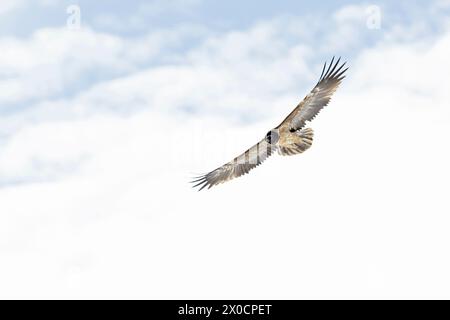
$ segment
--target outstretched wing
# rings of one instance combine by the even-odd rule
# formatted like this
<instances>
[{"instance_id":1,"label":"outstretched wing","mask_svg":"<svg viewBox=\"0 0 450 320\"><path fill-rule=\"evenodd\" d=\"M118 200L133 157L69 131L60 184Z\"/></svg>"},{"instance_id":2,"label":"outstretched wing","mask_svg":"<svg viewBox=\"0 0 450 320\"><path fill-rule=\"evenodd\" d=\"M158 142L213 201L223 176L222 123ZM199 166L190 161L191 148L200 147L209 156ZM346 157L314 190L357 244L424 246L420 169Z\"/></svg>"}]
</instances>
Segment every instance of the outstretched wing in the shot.
<instances>
[{"instance_id":1,"label":"outstretched wing","mask_svg":"<svg viewBox=\"0 0 450 320\"><path fill-rule=\"evenodd\" d=\"M275 151L277 147L269 143L264 139L233 160L214 170L204 175L195 178L191 183L195 183L194 187L200 187L199 191L206 187L210 188L215 185L219 184L248 173L251 170L260 164L265 160Z\"/></svg>"},{"instance_id":2,"label":"outstretched wing","mask_svg":"<svg viewBox=\"0 0 450 320\"><path fill-rule=\"evenodd\" d=\"M340 58L333 64L334 60L334 56L329 66L325 63L320 77L318 82L311 92L307 95L279 126L280 127L287 127L292 132L300 129L305 126L306 121L310 121L319 113L322 108L328 104L333 94L337 89L341 82L345 77L344 73L348 68L343 69L346 63L340 64Z\"/></svg>"}]
</instances>

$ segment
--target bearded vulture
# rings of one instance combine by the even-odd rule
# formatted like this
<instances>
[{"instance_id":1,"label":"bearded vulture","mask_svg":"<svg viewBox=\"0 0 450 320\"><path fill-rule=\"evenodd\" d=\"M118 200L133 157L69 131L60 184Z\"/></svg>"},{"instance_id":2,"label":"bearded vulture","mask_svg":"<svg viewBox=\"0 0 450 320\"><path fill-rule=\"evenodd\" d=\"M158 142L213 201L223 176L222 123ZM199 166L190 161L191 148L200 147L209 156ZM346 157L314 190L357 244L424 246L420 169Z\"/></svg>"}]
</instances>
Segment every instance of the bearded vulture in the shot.
<instances>
[{"instance_id":1,"label":"bearded vulture","mask_svg":"<svg viewBox=\"0 0 450 320\"><path fill-rule=\"evenodd\" d=\"M343 69L346 63L340 64L340 58L334 63L334 56L328 67L326 61L323 67L321 75L316 85L312 90L285 119L280 125L269 131L263 139L255 145L231 161L216 169L204 175L195 178L191 182L195 184L193 187L199 187L199 191L206 187L210 188L214 186L245 174L260 164L276 151L281 155L294 155L299 154L307 150L312 145L313 137L313 130L305 127L307 121L311 121L318 114L321 109L329 103L331 97L345 77L345 73L348 68Z\"/></svg>"}]
</instances>

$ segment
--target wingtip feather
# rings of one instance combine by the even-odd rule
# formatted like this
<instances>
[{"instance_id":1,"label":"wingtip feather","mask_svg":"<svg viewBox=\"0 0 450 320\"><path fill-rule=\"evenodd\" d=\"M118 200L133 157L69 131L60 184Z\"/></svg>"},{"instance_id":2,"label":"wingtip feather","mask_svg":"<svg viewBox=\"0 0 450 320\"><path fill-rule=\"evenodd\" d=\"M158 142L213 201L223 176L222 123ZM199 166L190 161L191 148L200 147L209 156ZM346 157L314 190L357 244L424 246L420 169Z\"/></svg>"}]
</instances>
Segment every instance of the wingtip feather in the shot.
<instances>
[{"instance_id":1,"label":"wingtip feather","mask_svg":"<svg viewBox=\"0 0 450 320\"><path fill-rule=\"evenodd\" d=\"M335 56L333 56L327 68L327 63L325 62L321 75L318 82L319 83L323 81L327 81L329 79L335 79L339 81L344 79L340 77L348 70L348 67L343 70L342 69L347 63L347 61L344 62L340 64L341 60L340 56L335 62Z\"/></svg>"}]
</instances>

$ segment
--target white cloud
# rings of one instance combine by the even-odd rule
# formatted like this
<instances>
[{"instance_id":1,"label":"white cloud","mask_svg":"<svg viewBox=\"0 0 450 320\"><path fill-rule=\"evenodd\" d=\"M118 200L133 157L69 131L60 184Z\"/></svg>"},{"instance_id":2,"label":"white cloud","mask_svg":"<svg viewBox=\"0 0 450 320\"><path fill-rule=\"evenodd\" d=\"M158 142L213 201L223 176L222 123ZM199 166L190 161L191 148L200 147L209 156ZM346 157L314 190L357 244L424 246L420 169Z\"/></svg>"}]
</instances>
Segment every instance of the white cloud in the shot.
<instances>
[{"instance_id":1,"label":"white cloud","mask_svg":"<svg viewBox=\"0 0 450 320\"><path fill-rule=\"evenodd\" d=\"M110 35L95 33L89 30L83 30L79 32L72 32L66 29L43 29L35 32L31 38L26 40L18 40L13 38L0 40L0 71L7 76L0 83L0 101L4 103L15 103L34 98L45 98L61 92L68 86L74 85L83 74L92 70L98 71L112 69L116 72L122 72L130 68L129 62L121 59L124 54L124 44L120 39Z\"/></svg>"},{"instance_id":2,"label":"white cloud","mask_svg":"<svg viewBox=\"0 0 450 320\"><path fill-rule=\"evenodd\" d=\"M81 90L83 83L96 82L135 71L142 64L150 62L167 47L176 46L184 37L188 37L194 33L202 33L202 29L192 26L185 26L180 30L168 30L158 31L136 39L126 39L109 34L96 32L88 28L84 28L79 31L72 31L66 28L54 29L40 29L27 39L4 38L0 40L0 76L0 101L3 105L24 102L33 99L51 98L75 90Z\"/></svg>"},{"instance_id":3,"label":"white cloud","mask_svg":"<svg viewBox=\"0 0 450 320\"><path fill-rule=\"evenodd\" d=\"M323 47L318 55L310 42L279 36L285 29L278 19L243 30L209 36L203 43L163 64L134 71L135 57L124 49L123 39L85 30L77 41L62 39L66 32L51 30L36 33L26 44L8 40L14 47L1 69L24 74L40 65L46 70L53 58L60 67L70 57L75 71L103 63L114 70L131 69L125 76L99 83L73 96L51 101L42 100L32 108L2 119L4 133L0 153L0 204L0 249L2 256L0 297L178 298L440 298L448 296L450 258L442 254L449 240L446 192L450 155L445 147L450 113L446 107L449 96L445 87L450 31L424 39L418 37L395 43L384 29L385 37L374 47L357 50L350 62L348 77L329 105L311 125L316 133L313 147L303 155L290 158L273 157L249 175L206 192L193 192L187 183L191 173L212 169L256 142L293 107L318 77ZM21 66L15 58L27 55L28 67ZM81 56L73 54L70 49L81 44ZM242 116L254 119L243 126ZM34 56L23 48L42 52ZM40 47L46 42L54 44L51 48Z\"/></svg>"},{"instance_id":4,"label":"white cloud","mask_svg":"<svg viewBox=\"0 0 450 320\"><path fill-rule=\"evenodd\" d=\"M438 7L445 8L450 7L450 1L448 0L439 0L435 2L435 5Z\"/></svg>"},{"instance_id":5,"label":"white cloud","mask_svg":"<svg viewBox=\"0 0 450 320\"><path fill-rule=\"evenodd\" d=\"M125 16L121 13L105 12L101 13L94 18L94 25L109 30L118 31L142 30L149 27L149 21L170 15L176 15L181 14L183 15L192 13L203 1L201 0L152 0L140 3L137 7L136 11L131 16Z\"/></svg>"},{"instance_id":6,"label":"white cloud","mask_svg":"<svg viewBox=\"0 0 450 320\"><path fill-rule=\"evenodd\" d=\"M0 15L3 14L7 13L21 6L24 2L23 0L5 0L0 3Z\"/></svg>"},{"instance_id":7,"label":"white cloud","mask_svg":"<svg viewBox=\"0 0 450 320\"><path fill-rule=\"evenodd\" d=\"M18 9L26 7L28 5L32 4L36 4L42 6L48 6L57 4L61 0L32 0L34 1L26 0L2 0L0 3L0 15L10 13Z\"/></svg>"}]
</instances>

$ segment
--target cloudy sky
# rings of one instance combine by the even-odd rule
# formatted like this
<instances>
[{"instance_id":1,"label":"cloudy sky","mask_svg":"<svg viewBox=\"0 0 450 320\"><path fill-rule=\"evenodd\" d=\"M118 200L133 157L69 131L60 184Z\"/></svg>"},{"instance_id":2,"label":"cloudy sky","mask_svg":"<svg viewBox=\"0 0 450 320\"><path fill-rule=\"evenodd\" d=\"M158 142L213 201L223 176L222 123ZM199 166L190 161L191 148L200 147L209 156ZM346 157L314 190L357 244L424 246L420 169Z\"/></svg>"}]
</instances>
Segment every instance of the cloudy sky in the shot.
<instances>
[{"instance_id":1,"label":"cloudy sky","mask_svg":"<svg viewBox=\"0 0 450 320\"><path fill-rule=\"evenodd\" d=\"M450 1L315 1L235 1L181 0L123 1L1 0L0 5L0 298L267 298L450 298L450 206L448 202L449 181L450 93L448 79L450 72ZM310 126L316 131L313 147L301 156L283 158L276 155L246 176L202 193L190 188L189 179L225 163L262 138L268 130L279 123L316 83L323 63L335 55L349 61L349 74L329 105Z\"/></svg>"}]
</instances>

